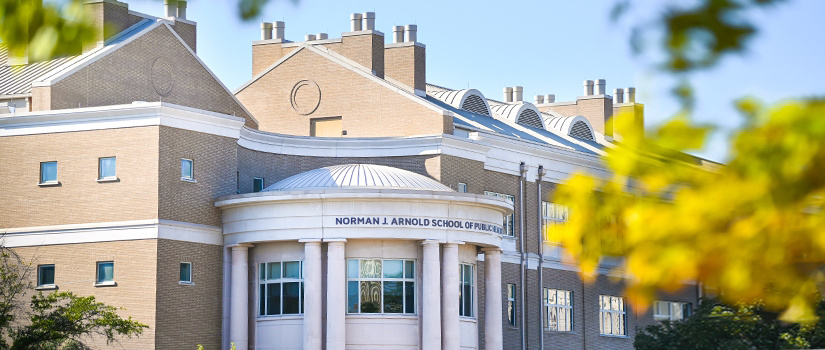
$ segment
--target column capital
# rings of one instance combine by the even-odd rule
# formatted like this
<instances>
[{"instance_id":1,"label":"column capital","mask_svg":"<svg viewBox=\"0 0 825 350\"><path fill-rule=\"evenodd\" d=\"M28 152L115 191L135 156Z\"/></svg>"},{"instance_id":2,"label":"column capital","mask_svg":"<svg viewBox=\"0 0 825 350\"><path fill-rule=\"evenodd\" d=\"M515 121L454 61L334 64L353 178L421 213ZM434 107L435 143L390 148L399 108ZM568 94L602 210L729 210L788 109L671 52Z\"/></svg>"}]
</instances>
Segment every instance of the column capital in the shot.
<instances>
[{"instance_id":1,"label":"column capital","mask_svg":"<svg viewBox=\"0 0 825 350\"><path fill-rule=\"evenodd\" d=\"M325 238L324 237L323 242L332 243L344 243L348 240L345 238Z\"/></svg>"},{"instance_id":2,"label":"column capital","mask_svg":"<svg viewBox=\"0 0 825 350\"><path fill-rule=\"evenodd\" d=\"M445 243L445 241L439 240L435 240L427 239L429 240L425 240L421 241L421 244L424 245L437 245L443 243Z\"/></svg>"},{"instance_id":3,"label":"column capital","mask_svg":"<svg viewBox=\"0 0 825 350\"><path fill-rule=\"evenodd\" d=\"M466 243L463 241L447 241L442 243L449 244L459 245L463 245Z\"/></svg>"},{"instance_id":4,"label":"column capital","mask_svg":"<svg viewBox=\"0 0 825 350\"><path fill-rule=\"evenodd\" d=\"M232 244L225 247L232 248L232 250L246 250L246 249L254 247L254 245L249 243L241 243L237 244Z\"/></svg>"},{"instance_id":5,"label":"column capital","mask_svg":"<svg viewBox=\"0 0 825 350\"><path fill-rule=\"evenodd\" d=\"M497 254L502 254L502 249L499 247L487 247L480 249L486 254L484 255Z\"/></svg>"},{"instance_id":6,"label":"column capital","mask_svg":"<svg viewBox=\"0 0 825 350\"><path fill-rule=\"evenodd\" d=\"M299 239L298 242L301 243L305 243L310 244L314 243L319 244L323 241L320 239Z\"/></svg>"}]
</instances>

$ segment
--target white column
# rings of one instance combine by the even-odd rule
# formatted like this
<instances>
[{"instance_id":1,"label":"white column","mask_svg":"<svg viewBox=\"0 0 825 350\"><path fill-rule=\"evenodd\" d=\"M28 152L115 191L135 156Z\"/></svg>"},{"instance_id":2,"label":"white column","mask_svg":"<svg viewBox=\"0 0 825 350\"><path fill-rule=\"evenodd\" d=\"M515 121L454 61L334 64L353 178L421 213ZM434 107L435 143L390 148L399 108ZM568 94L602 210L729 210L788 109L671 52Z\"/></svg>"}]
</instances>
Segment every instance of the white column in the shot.
<instances>
[{"instance_id":1,"label":"white column","mask_svg":"<svg viewBox=\"0 0 825 350\"><path fill-rule=\"evenodd\" d=\"M485 255L485 289L486 293L485 308L485 350L502 350L503 346L502 323L502 302L501 279L501 250L498 248L487 248L483 250Z\"/></svg>"},{"instance_id":2,"label":"white column","mask_svg":"<svg viewBox=\"0 0 825 350\"><path fill-rule=\"evenodd\" d=\"M458 244L450 242L443 245L442 307L442 350L460 350L460 345L459 296L460 289L459 272Z\"/></svg>"},{"instance_id":3,"label":"white column","mask_svg":"<svg viewBox=\"0 0 825 350\"><path fill-rule=\"evenodd\" d=\"M248 244L231 245L232 264L231 268L230 317L230 332L229 337L230 342L234 343L238 350L246 350L249 348L248 339L248 325L249 321L248 314L248 286L249 282L248 269L248 248L252 246Z\"/></svg>"},{"instance_id":4,"label":"white column","mask_svg":"<svg viewBox=\"0 0 825 350\"><path fill-rule=\"evenodd\" d=\"M423 247L422 278L422 294L419 299L421 304L422 312L421 318L422 332L422 345L421 349L432 350L441 350L441 304L440 296L441 292L440 281L440 270L441 266L439 256L439 241L427 240L422 243Z\"/></svg>"},{"instance_id":5,"label":"white column","mask_svg":"<svg viewBox=\"0 0 825 350\"><path fill-rule=\"evenodd\" d=\"M346 342L346 298L347 294L345 250L345 239L336 239L334 240L325 240L328 244L327 261L328 259L327 276L327 307L326 324L327 328L326 341L326 350L344 350Z\"/></svg>"},{"instance_id":6,"label":"white column","mask_svg":"<svg viewBox=\"0 0 825 350\"><path fill-rule=\"evenodd\" d=\"M303 350L321 350L322 346L322 287L321 256L321 241L317 240L300 240L304 245L305 249L304 260L304 313L303 336Z\"/></svg>"}]
</instances>

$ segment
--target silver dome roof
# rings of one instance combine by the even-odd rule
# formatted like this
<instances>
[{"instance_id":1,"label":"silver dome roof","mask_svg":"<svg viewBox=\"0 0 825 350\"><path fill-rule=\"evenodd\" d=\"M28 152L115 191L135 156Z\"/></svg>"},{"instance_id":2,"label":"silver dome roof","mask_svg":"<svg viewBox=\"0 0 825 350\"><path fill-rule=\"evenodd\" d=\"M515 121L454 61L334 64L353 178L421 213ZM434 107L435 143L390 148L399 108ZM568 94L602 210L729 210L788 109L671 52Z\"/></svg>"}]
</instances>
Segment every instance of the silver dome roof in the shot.
<instances>
[{"instance_id":1,"label":"silver dome roof","mask_svg":"<svg viewBox=\"0 0 825 350\"><path fill-rule=\"evenodd\" d=\"M315 169L292 176L267 187L264 191L284 191L304 189L367 188L382 188L405 189L454 192L450 188L428 177L409 171L387 166L368 164L345 164Z\"/></svg>"}]
</instances>

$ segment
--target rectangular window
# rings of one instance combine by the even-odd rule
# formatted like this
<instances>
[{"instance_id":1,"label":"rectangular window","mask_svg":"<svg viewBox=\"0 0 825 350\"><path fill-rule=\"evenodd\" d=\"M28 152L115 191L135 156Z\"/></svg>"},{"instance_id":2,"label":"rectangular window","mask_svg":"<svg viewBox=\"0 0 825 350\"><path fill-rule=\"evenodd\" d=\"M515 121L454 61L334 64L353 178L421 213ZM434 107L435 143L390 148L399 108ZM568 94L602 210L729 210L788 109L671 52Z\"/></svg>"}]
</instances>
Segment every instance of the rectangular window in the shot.
<instances>
[{"instance_id":1,"label":"rectangular window","mask_svg":"<svg viewBox=\"0 0 825 350\"><path fill-rule=\"evenodd\" d=\"M506 293L507 291L507 321L510 326L517 326L516 319L516 284L507 284Z\"/></svg>"},{"instance_id":2,"label":"rectangular window","mask_svg":"<svg viewBox=\"0 0 825 350\"><path fill-rule=\"evenodd\" d=\"M192 283L192 264L189 262L181 262L180 265L180 282L185 284L190 283Z\"/></svg>"},{"instance_id":3,"label":"rectangular window","mask_svg":"<svg viewBox=\"0 0 825 350\"><path fill-rule=\"evenodd\" d=\"M545 326L549 331L564 332L571 332L573 323L572 319L573 315L572 308L572 292L570 291L545 288L543 297L545 312Z\"/></svg>"},{"instance_id":4,"label":"rectangular window","mask_svg":"<svg viewBox=\"0 0 825 350\"><path fill-rule=\"evenodd\" d=\"M466 317L474 317L474 274L473 272L474 266L467 264L460 264L460 306L459 315Z\"/></svg>"},{"instance_id":5,"label":"rectangular window","mask_svg":"<svg viewBox=\"0 0 825 350\"><path fill-rule=\"evenodd\" d=\"M514 237L514 215L510 214L505 217L503 224L503 234L506 236ZM505 200L511 204L514 204L514 196L489 191L485 191L485 194L488 195L505 199Z\"/></svg>"},{"instance_id":6,"label":"rectangular window","mask_svg":"<svg viewBox=\"0 0 825 350\"><path fill-rule=\"evenodd\" d=\"M415 314L415 264L413 260L351 259L347 261L347 313L354 313Z\"/></svg>"},{"instance_id":7,"label":"rectangular window","mask_svg":"<svg viewBox=\"0 0 825 350\"><path fill-rule=\"evenodd\" d=\"M48 162L40 162L40 183L42 184L57 183L57 161L52 161Z\"/></svg>"},{"instance_id":8,"label":"rectangular window","mask_svg":"<svg viewBox=\"0 0 825 350\"><path fill-rule=\"evenodd\" d=\"M97 262L97 283L105 283L114 281L113 276L113 269L114 263L110 261L108 262Z\"/></svg>"},{"instance_id":9,"label":"rectangular window","mask_svg":"<svg viewBox=\"0 0 825 350\"><path fill-rule=\"evenodd\" d=\"M553 243L560 243L561 241L558 235L558 230L555 230L556 226L560 225L568 221L569 215L569 207L562 205L542 201L542 208L543 236L544 242Z\"/></svg>"},{"instance_id":10,"label":"rectangular window","mask_svg":"<svg viewBox=\"0 0 825 350\"><path fill-rule=\"evenodd\" d=\"M38 286L54 285L55 277L55 265L51 264L46 265L38 265Z\"/></svg>"},{"instance_id":11,"label":"rectangular window","mask_svg":"<svg viewBox=\"0 0 825 350\"><path fill-rule=\"evenodd\" d=\"M116 179L116 157L103 157L99 159L99 179Z\"/></svg>"},{"instance_id":12,"label":"rectangular window","mask_svg":"<svg viewBox=\"0 0 825 350\"><path fill-rule=\"evenodd\" d=\"M656 300L654 304L654 319L658 321L670 320L671 321L677 321L682 320L690 316L691 310L691 304L686 302L676 302Z\"/></svg>"},{"instance_id":13,"label":"rectangular window","mask_svg":"<svg viewBox=\"0 0 825 350\"><path fill-rule=\"evenodd\" d=\"M265 179L256 177L257 178L253 178L253 192L259 192L263 190L264 188L264 180Z\"/></svg>"},{"instance_id":14,"label":"rectangular window","mask_svg":"<svg viewBox=\"0 0 825 350\"><path fill-rule=\"evenodd\" d=\"M458 191L456 192L463 193L467 193L467 184L465 183L458 183L458 187L457 185Z\"/></svg>"},{"instance_id":15,"label":"rectangular window","mask_svg":"<svg viewBox=\"0 0 825 350\"><path fill-rule=\"evenodd\" d=\"M626 336L626 315L624 298L615 296L599 295L599 301L600 313L599 318L600 330L600 334L605 335L611 335Z\"/></svg>"},{"instance_id":16,"label":"rectangular window","mask_svg":"<svg viewBox=\"0 0 825 350\"><path fill-rule=\"evenodd\" d=\"M295 314L303 314L303 275L302 271L303 267L301 261L285 261L283 262L271 262L259 264L259 316L265 316Z\"/></svg>"},{"instance_id":17,"label":"rectangular window","mask_svg":"<svg viewBox=\"0 0 825 350\"><path fill-rule=\"evenodd\" d=\"M194 171L193 160L189 159L182 158L181 161L181 180L194 180Z\"/></svg>"}]
</instances>

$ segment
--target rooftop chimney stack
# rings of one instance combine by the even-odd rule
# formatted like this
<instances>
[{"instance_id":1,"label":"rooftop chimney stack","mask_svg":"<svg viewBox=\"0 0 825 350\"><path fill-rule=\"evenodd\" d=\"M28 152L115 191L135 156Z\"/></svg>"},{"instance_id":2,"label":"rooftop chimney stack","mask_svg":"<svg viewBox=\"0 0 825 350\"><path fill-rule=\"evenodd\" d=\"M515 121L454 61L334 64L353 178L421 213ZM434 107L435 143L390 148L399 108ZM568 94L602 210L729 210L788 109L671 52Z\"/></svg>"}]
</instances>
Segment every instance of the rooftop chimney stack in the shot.
<instances>
[{"instance_id":1,"label":"rooftop chimney stack","mask_svg":"<svg viewBox=\"0 0 825 350\"><path fill-rule=\"evenodd\" d=\"M316 40L316 36L313 34L307 34L305 37L305 41L312 41Z\"/></svg>"},{"instance_id":2,"label":"rooftop chimney stack","mask_svg":"<svg viewBox=\"0 0 825 350\"><path fill-rule=\"evenodd\" d=\"M555 103L555 95L553 94L547 94L544 99L545 101L545 103Z\"/></svg>"},{"instance_id":3,"label":"rooftop chimney stack","mask_svg":"<svg viewBox=\"0 0 825 350\"><path fill-rule=\"evenodd\" d=\"M274 31L274 39L281 40L281 41L285 40L285 22L281 21L277 21L273 23Z\"/></svg>"},{"instance_id":4,"label":"rooftop chimney stack","mask_svg":"<svg viewBox=\"0 0 825 350\"><path fill-rule=\"evenodd\" d=\"M594 87L594 81L592 80L585 80L583 84L584 86L584 96L591 96L593 95Z\"/></svg>"},{"instance_id":5,"label":"rooftop chimney stack","mask_svg":"<svg viewBox=\"0 0 825 350\"><path fill-rule=\"evenodd\" d=\"M328 39L328 34L326 33L318 33L317 36L317 40L324 40Z\"/></svg>"},{"instance_id":6,"label":"rooftop chimney stack","mask_svg":"<svg viewBox=\"0 0 825 350\"><path fill-rule=\"evenodd\" d=\"M261 40L268 40L272 39L273 28L273 24L270 22L262 22L261 25Z\"/></svg>"},{"instance_id":7,"label":"rooftop chimney stack","mask_svg":"<svg viewBox=\"0 0 825 350\"><path fill-rule=\"evenodd\" d=\"M371 30L369 31L375 30L375 13L373 12L366 12L362 14L363 24L363 30Z\"/></svg>"},{"instance_id":8,"label":"rooftop chimney stack","mask_svg":"<svg viewBox=\"0 0 825 350\"><path fill-rule=\"evenodd\" d=\"M635 103L636 90L635 87L629 87L626 89L627 95L627 102L630 103Z\"/></svg>"},{"instance_id":9,"label":"rooftop chimney stack","mask_svg":"<svg viewBox=\"0 0 825 350\"><path fill-rule=\"evenodd\" d=\"M513 102L513 88L511 87L506 87L503 89L504 97L504 102Z\"/></svg>"},{"instance_id":10,"label":"rooftop chimney stack","mask_svg":"<svg viewBox=\"0 0 825 350\"><path fill-rule=\"evenodd\" d=\"M393 43L400 43L404 41L404 26L394 26L393 29Z\"/></svg>"},{"instance_id":11,"label":"rooftop chimney stack","mask_svg":"<svg viewBox=\"0 0 825 350\"><path fill-rule=\"evenodd\" d=\"M417 25L413 24L408 24L406 27L406 36L405 41L408 42L417 42Z\"/></svg>"},{"instance_id":12,"label":"rooftop chimney stack","mask_svg":"<svg viewBox=\"0 0 825 350\"><path fill-rule=\"evenodd\" d=\"M604 79L599 79L595 81L596 88L595 95L606 95L606 80Z\"/></svg>"},{"instance_id":13,"label":"rooftop chimney stack","mask_svg":"<svg viewBox=\"0 0 825 350\"><path fill-rule=\"evenodd\" d=\"M543 104L544 102L544 95L536 95L535 98L535 104Z\"/></svg>"},{"instance_id":14,"label":"rooftop chimney stack","mask_svg":"<svg viewBox=\"0 0 825 350\"><path fill-rule=\"evenodd\" d=\"M362 29L362 15L359 13L355 13L351 14L351 31L354 32L361 31Z\"/></svg>"},{"instance_id":15,"label":"rooftop chimney stack","mask_svg":"<svg viewBox=\"0 0 825 350\"><path fill-rule=\"evenodd\" d=\"M618 88L614 89L614 104L619 104L623 103L624 99L624 90L621 88Z\"/></svg>"},{"instance_id":16,"label":"rooftop chimney stack","mask_svg":"<svg viewBox=\"0 0 825 350\"><path fill-rule=\"evenodd\" d=\"M178 0L177 5L177 17L182 19L186 19L186 13L187 1L183 0Z\"/></svg>"},{"instance_id":17,"label":"rooftop chimney stack","mask_svg":"<svg viewBox=\"0 0 825 350\"><path fill-rule=\"evenodd\" d=\"M521 86L515 86L514 88L513 86L514 94L514 102L522 102L523 100L523 87Z\"/></svg>"},{"instance_id":18,"label":"rooftop chimney stack","mask_svg":"<svg viewBox=\"0 0 825 350\"><path fill-rule=\"evenodd\" d=\"M176 17L177 15L177 5L176 1L172 0L164 0L165 17Z\"/></svg>"}]
</instances>

